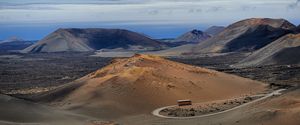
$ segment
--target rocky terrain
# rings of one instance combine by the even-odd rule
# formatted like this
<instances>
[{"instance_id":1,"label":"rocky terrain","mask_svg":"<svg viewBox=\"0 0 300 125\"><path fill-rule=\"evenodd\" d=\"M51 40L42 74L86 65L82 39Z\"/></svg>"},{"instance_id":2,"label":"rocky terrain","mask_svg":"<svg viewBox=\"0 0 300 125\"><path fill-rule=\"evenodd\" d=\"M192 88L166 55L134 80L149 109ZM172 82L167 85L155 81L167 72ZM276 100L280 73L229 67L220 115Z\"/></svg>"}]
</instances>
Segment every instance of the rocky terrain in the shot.
<instances>
[{"instance_id":1,"label":"rocky terrain","mask_svg":"<svg viewBox=\"0 0 300 125\"><path fill-rule=\"evenodd\" d=\"M74 80L98 69L108 64L112 60L109 58L98 58L87 56L91 53L51 53L29 54L21 54L7 55L7 53L0 54L0 73L1 77L0 80L1 92L9 94L19 93L33 93L37 91L48 90L46 89L56 87L58 86Z\"/></svg>"},{"instance_id":2,"label":"rocky terrain","mask_svg":"<svg viewBox=\"0 0 300 125\"><path fill-rule=\"evenodd\" d=\"M270 65L253 67L237 68L232 67L230 66L237 63L241 60L247 57L250 54L242 53L234 53L230 54L210 57L209 56L205 57L185 58L169 58L172 60L179 62L185 63L187 64L200 66L232 74L264 82L265 83L272 84L287 86L298 86L300 82L300 65Z\"/></svg>"}]
</instances>

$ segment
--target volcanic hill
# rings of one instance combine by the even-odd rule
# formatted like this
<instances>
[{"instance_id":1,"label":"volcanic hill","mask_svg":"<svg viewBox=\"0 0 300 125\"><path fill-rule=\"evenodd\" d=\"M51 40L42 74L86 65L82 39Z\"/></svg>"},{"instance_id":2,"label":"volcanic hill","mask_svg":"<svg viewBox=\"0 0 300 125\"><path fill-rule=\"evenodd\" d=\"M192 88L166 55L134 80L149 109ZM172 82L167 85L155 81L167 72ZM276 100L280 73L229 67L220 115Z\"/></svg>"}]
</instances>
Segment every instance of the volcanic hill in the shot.
<instances>
[{"instance_id":1,"label":"volcanic hill","mask_svg":"<svg viewBox=\"0 0 300 125\"><path fill-rule=\"evenodd\" d=\"M5 40L1 41L0 42L0 52L18 51L22 50L34 44L37 41L30 41L21 39L17 37L12 37Z\"/></svg>"},{"instance_id":2,"label":"volcanic hill","mask_svg":"<svg viewBox=\"0 0 300 125\"><path fill-rule=\"evenodd\" d=\"M203 68L188 65L171 61L155 56L137 54L137 55L127 59L118 59L114 61L109 65L73 82L66 84L55 90L44 94L37 100L61 107L65 109L101 118L109 118L113 119L119 117L128 116L136 114L147 114L156 108L164 106L176 104L176 101L180 99L190 99L196 102L201 102L238 97L248 94L254 94L265 90L265 84L252 80L211 70Z\"/></svg>"},{"instance_id":3,"label":"volcanic hill","mask_svg":"<svg viewBox=\"0 0 300 125\"><path fill-rule=\"evenodd\" d=\"M200 42L205 40L211 37L211 36L206 33L199 30L193 29L195 30L190 31L186 33L185 33L174 40L173 42L179 42L194 43L200 43Z\"/></svg>"},{"instance_id":4,"label":"volcanic hill","mask_svg":"<svg viewBox=\"0 0 300 125\"><path fill-rule=\"evenodd\" d=\"M23 52L27 53L42 52L64 52L69 51L78 52L93 51L103 49L110 49L121 48L131 50L159 50L165 47L165 45L155 40L149 38L145 36L131 31L120 29L107 29L95 28L81 29L71 28L69 29L59 29L45 37L45 38L39 41L35 44L23 50Z\"/></svg>"}]
</instances>

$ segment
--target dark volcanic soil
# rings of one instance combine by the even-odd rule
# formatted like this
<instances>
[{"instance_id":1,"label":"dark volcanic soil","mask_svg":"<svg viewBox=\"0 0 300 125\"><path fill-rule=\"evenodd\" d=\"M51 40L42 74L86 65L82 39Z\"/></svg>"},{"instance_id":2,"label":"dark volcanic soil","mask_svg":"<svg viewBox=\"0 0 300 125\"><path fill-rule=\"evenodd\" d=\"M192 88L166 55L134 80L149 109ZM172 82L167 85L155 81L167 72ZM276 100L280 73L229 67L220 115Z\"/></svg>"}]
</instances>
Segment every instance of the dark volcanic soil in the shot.
<instances>
[{"instance_id":1,"label":"dark volcanic soil","mask_svg":"<svg viewBox=\"0 0 300 125\"><path fill-rule=\"evenodd\" d=\"M3 53L0 56L0 91L5 93L11 90L22 89L30 89L40 87L53 87L70 82L96 70L104 66L110 62L112 58L107 58L89 57L90 53L51 53L29 54L24 55L22 54L15 54L16 56L10 57Z\"/></svg>"},{"instance_id":2,"label":"dark volcanic soil","mask_svg":"<svg viewBox=\"0 0 300 125\"><path fill-rule=\"evenodd\" d=\"M193 65L200 66L212 69L225 69L230 68L230 65L234 64L245 58L249 54L245 53L232 53L230 54L223 55L217 56L212 56L214 57L209 56L203 57L188 57L172 58L168 58L171 60L184 63L187 64Z\"/></svg>"},{"instance_id":3,"label":"dark volcanic soil","mask_svg":"<svg viewBox=\"0 0 300 125\"><path fill-rule=\"evenodd\" d=\"M260 81L281 87L284 86L296 86L300 85L300 65L272 65L255 67L241 68L231 68L230 65L231 65L238 62L247 56L245 55L247 54L239 53L235 53L227 55L212 57L189 58L171 58L171 60L188 64L193 65L200 66L216 70L227 73L234 74L239 76L248 78Z\"/></svg>"},{"instance_id":4,"label":"dark volcanic soil","mask_svg":"<svg viewBox=\"0 0 300 125\"><path fill-rule=\"evenodd\" d=\"M47 88L45 91L50 88L53 88L72 81L90 73L108 64L113 58L90 57L91 53L50 53L28 54L14 54L0 53L0 93L18 94L30 91L34 92L40 91L44 91L43 89ZM246 57L246 54L242 53L232 53L234 54L212 57L182 58L171 58L171 60L184 63L208 68L249 78L275 85L290 85L297 86L300 82L300 66L298 65L265 66L261 67L243 68L242 69L230 68L230 65L235 63ZM18 90L24 90L21 92Z\"/></svg>"},{"instance_id":5,"label":"dark volcanic soil","mask_svg":"<svg viewBox=\"0 0 300 125\"><path fill-rule=\"evenodd\" d=\"M226 72L226 73L235 74L244 77L252 79L257 80L268 83L275 86L299 86L300 84L300 65L271 65L269 66L265 66L248 68L234 69L229 68L227 69L219 69L219 71Z\"/></svg>"}]
</instances>

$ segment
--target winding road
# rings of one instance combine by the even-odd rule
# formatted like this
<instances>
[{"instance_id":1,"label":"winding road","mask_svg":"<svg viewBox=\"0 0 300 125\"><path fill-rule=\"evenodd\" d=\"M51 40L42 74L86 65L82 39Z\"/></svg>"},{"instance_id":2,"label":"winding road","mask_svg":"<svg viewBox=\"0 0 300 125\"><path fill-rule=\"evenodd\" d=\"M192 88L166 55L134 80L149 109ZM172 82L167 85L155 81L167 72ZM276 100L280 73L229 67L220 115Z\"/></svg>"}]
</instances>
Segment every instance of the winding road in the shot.
<instances>
[{"instance_id":1,"label":"winding road","mask_svg":"<svg viewBox=\"0 0 300 125\"><path fill-rule=\"evenodd\" d=\"M280 90L276 90L271 93L263 95L265 96L263 97L262 97L253 101L237 106L233 108L229 109L219 112L207 114L203 115L187 117L175 117L160 115L159 112L164 109L172 107L177 106L177 105L168 106L159 108L154 110L152 113L153 115L161 118L176 119L182 119L199 118L206 117L220 114L224 113L240 108L254 103L268 98L272 96L281 95L281 92L287 89L278 89Z\"/></svg>"}]
</instances>

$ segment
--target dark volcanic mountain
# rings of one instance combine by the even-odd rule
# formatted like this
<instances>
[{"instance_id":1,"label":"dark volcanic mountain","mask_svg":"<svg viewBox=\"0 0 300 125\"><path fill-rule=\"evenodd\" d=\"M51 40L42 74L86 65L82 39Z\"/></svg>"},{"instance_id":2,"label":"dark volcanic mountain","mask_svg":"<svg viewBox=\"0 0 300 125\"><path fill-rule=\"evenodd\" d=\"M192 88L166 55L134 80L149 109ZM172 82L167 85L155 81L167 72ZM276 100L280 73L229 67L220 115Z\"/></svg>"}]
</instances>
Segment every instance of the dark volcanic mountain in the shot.
<instances>
[{"instance_id":1,"label":"dark volcanic mountain","mask_svg":"<svg viewBox=\"0 0 300 125\"><path fill-rule=\"evenodd\" d=\"M34 41L28 41L20 39L16 37L12 37L6 40L1 41L0 44L0 52L5 52L9 51L22 50L34 44L36 42Z\"/></svg>"},{"instance_id":2,"label":"dark volcanic mountain","mask_svg":"<svg viewBox=\"0 0 300 125\"><path fill-rule=\"evenodd\" d=\"M12 42L17 41L24 41L24 40L15 36L11 36L13 37L10 37L7 39L0 41L0 45L2 43Z\"/></svg>"},{"instance_id":3,"label":"dark volcanic mountain","mask_svg":"<svg viewBox=\"0 0 300 125\"><path fill-rule=\"evenodd\" d=\"M226 28L222 26L213 26L211 27L210 27L203 32L205 32L210 35L213 36L217 35L218 34L224 30Z\"/></svg>"},{"instance_id":4,"label":"dark volcanic mountain","mask_svg":"<svg viewBox=\"0 0 300 125\"><path fill-rule=\"evenodd\" d=\"M57 52L72 51L76 52L93 51L101 49L109 49L122 48L132 50L158 50L163 48L164 46L163 44L155 40L149 38L140 34L131 31L120 29L106 29L96 28L80 29L73 28L69 29L59 29L44 38L37 43L23 50L23 52Z\"/></svg>"},{"instance_id":5,"label":"dark volcanic mountain","mask_svg":"<svg viewBox=\"0 0 300 125\"><path fill-rule=\"evenodd\" d=\"M295 28L294 32L295 30L295 33L300 33L300 25L299 25Z\"/></svg>"},{"instance_id":6,"label":"dark volcanic mountain","mask_svg":"<svg viewBox=\"0 0 300 125\"><path fill-rule=\"evenodd\" d=\"M199 30L195 30L197 29L190 31L180 36L173 41L174 42L178 42L193 43L198 43L207 39L211 37L211 36L206 33Z\"/></svg>"},{"instance_id":7,"label":"dark volcanic mountain","mask_svg":"<svg viewBox=\"0 0 300 125\"><path fill-rule=\"evenodd\" d=\"M237 64L234 66L241 67L255 66L264 65L283 64L300 64L300 34L289 34L282 37L268 45L256 51L248 57Z\"/></svg>"},{"instance_id":8,"label":"dark volcanic mountain","mask_svg":"<svg viewBox=\"0 0 300 125\"><path fill-rule=\"evenodd\" d=\"M275 40L289 33L293 31L291 30L296 27L286 20L282 19L259 18L253 18L240 21L228 26L225 30L220 33L212 38L202 42L197 46L192 49L191 53L208 53L223 52L246 51L251 51L259 49L270 43Z\"/></svg>"}]
</instances>

